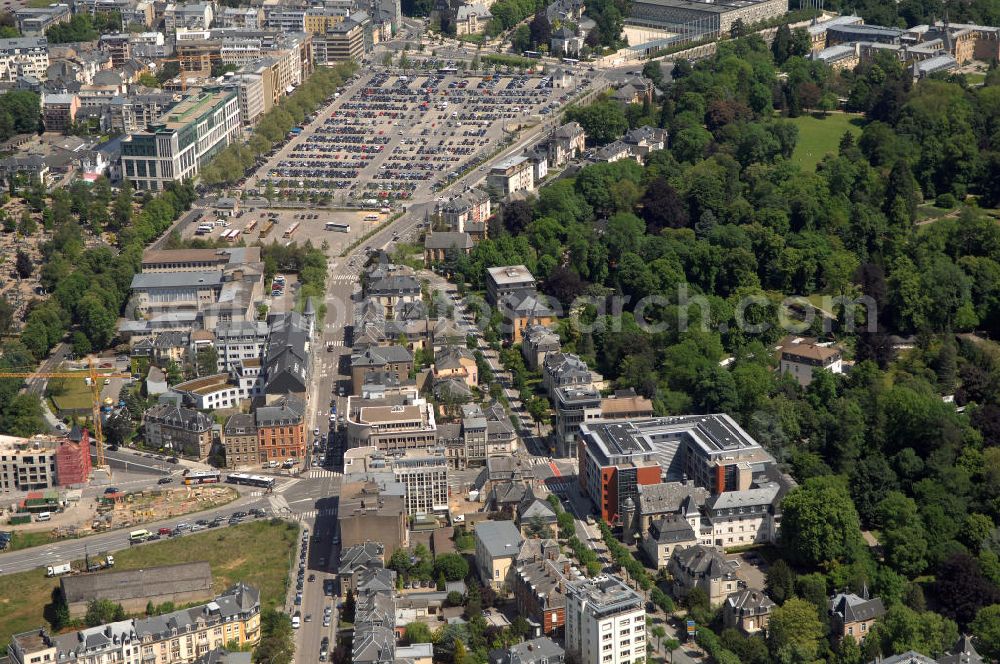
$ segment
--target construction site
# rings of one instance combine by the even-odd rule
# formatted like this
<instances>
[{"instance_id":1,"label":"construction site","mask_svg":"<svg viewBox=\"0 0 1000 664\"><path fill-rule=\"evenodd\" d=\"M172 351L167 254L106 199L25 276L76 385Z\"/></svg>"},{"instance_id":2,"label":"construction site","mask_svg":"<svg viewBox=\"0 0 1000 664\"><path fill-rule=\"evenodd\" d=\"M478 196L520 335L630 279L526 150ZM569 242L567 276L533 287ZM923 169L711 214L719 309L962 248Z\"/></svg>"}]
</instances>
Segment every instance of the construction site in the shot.
<instances>
[{"instance_id":1,"label":"construction site","mask_svg":"<svg viewBox=\"0 0 1000 664\"><path fill-rule=\"evenodd\" d=\"M83 501L79 489L28 493L28 498L4 507L3 513L12 533L12 548L24 548L18 545L18 534L33 534L30 539L49 542L61 539L81 537L114 529L128 529L148 523L199 512L223 506L238 498L238 492L233 487L221 485L190 486L149 488L133 492L111 491Z\"/></svg>"}]
</instances>

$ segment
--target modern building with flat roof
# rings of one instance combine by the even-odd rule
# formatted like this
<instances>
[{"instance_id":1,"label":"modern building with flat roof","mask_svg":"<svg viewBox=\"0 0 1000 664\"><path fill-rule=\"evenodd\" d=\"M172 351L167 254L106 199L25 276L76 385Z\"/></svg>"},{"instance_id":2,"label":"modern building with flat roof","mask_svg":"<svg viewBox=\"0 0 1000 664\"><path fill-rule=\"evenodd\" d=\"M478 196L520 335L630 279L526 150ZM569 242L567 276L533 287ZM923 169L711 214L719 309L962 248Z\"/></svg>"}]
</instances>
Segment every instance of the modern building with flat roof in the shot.
<instances>
[{"instance_id":1,"label":"modern building with flat roof","mask_svg":"<svg viewBox=\"0 0 1000 664\"><path fill-rule=\"evenodd\" d=\"M567 600L565 634L566 652L573 661L584 663L619 664L644 664L646 660L646 632L644 599L615 576L599 576L593 578L566 583Z\"/></svg>"},{"instance_id":2,"label":"modern building with flat roof","mask_svg":"<svg viewBox=\"0 0 1000 664\"><path fill-rule=\"evenodd\" d=\"M392 453L382 453L374 445L347 450L344 455L344 470L345 478L355 473L391 473L395 481L401 483L406 489L405 501L407 513L411 516L448 511L448 461L443 448L414 449Z\"/></svg>"},{"instance_id":3,"label":"modern building with flat roof","mask_svg":"<svg viewBox=\"0 0 1000 664\"><path fill-rule=\"evenodd\" d=\"M581 461L586 457L601 461L601 449L623 446L627 449L649 449L653 459L662 470L664 480L673 481L690 480L714 494L749 489L755 476L761 475L775 461L768 452L727 414L713 414L662 417L607 424L597 423L581 426ZM581 472L581 484L587 477Z\"/></svg>"},{"instance_id":4,"label":"modern building with flat roof","mask_svg":"<svg viewBox=\"0 0 1000 664\"><path fill-rule=\"evenodd\" d=\"M497 306L501 299L510 294L534 291L536 287L536 280L525 265L512 265L487 268L487 302L493 306Z\"/></svg>"},{"instance_id":5,"label":"modern building with flat roof","mask_svg":"<svg viewBox=\"0 0 1000 664\"><path fill-rule=\"evenodd\" d=\"M122 141L123 176L139 191L164 189L167 183L192 178L198 174L201 167L213 158L220 151L239 138L241 130L238 96L234 90L195 90L143 131L133 133Z\"/></svg>"},{"instance_id":6,"label":"modern building with flat roof","mask_svg":"<svg viewBox=\"0 0 1000 664\"><path fill-rule=\"evenodd\" d=\"M710 0L636 0L632 5L631 13L627 19L629 23L684 32L689 34L728 35L733 24L738 20L747 26L782 15L788 11L788 0L723 0L718 2Z\"/></svg>"}]
</instances>

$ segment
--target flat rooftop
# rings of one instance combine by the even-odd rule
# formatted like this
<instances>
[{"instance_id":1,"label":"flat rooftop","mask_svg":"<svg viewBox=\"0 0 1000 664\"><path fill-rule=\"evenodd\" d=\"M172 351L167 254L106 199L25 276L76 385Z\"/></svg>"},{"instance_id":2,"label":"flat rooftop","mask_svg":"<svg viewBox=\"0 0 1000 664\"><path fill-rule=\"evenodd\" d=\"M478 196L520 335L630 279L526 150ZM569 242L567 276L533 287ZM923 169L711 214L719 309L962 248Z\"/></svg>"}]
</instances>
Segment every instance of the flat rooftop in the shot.
<instances>
[{"instance_id":1,"label":"flat rooftop","mask_svg":"<svg viewBox=\"0 0 1000 664\"><path fill-rule=\"evenodd\" d=\"M178 391L190 392L194 394L203 395L209 394L229 385L228 376L225 372L177 384L174 388Z\"/></svg>"},{"instance_id":2,"label":"flat rooftop","mask_svg":"<svg viewBox=\"0 0 1000 664\"><path fill-rule=\"evenodd\" d=\"M512 266L507 266L488 268L488 273L493 282L499 286L511 284L519 284L529 281L533 282L534 278L525 265L514 265Z\"/></svg>"},{"instance_id":3,"label":"flat rooftop","mask_svg":"<svg viewBox=\"0 0 1000 664\"><path fill-rule=\"evenodd\" d=\"M602 575L589 579L569 582L566 587L570 593L582 597L595 613L611 613L643 607L643 599L616 576Z\"/></svg>"}]
</instances>

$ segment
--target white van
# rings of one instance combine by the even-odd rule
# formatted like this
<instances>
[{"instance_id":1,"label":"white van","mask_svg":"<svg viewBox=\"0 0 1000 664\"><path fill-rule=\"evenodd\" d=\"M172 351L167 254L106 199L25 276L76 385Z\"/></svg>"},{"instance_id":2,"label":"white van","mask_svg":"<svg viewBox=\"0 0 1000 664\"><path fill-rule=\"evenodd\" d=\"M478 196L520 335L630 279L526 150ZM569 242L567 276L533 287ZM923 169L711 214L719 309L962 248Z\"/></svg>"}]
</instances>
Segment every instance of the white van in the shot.
<instances>
[{"instance_id":1,"label":"white van","mask_svg":"<svg viewBox=\"0 0 1000 664\"><path fill-rule=\"evenodd\" d=\"M43 521L47 521L51 520L51 513L47 511L45 512L41 512L36 515L35 520L39 522Z\"/></svg>"}]
</instances>

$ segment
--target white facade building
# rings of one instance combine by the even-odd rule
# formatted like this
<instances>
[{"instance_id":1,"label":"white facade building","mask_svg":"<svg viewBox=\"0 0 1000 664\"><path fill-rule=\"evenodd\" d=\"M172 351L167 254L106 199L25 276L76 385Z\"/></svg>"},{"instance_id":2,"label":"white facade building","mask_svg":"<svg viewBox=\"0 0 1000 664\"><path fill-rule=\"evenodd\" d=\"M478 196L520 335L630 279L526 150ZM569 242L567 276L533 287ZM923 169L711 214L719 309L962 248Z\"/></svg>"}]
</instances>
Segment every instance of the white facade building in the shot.
<instances>
[{"instance_id":1,"label":"white facade building","mask_svg":"<svg viewBox=\"0 0 1000 664\"><path fill-rule=\"evenodd\" d=\"M122 141L122 160L124 177L138 190L162 190L167 183L195 177L202 166L224 148L239 138L241 130L238 96L233 90L197 91L177 104L144 131L134 133Z\"/></svg>"},{"instance_id":2,"label":"white facade building","mask_svg":"<svg viewBox=\"0 0 1000 664\"><path fill-rule=\"evenodd\" d=\"M566 583L566 609L565 618L566 652L572 660L581 664L644 664L646 660L646 647L647 641L644 603L642 597L628 587L618 578L611 576L599 576L594 578Z\"/></svg>"},{"instance_id":3,"label":"white facade building","mask_svg":"<svg viewBox=\"0 0 1000 664\"><path fill-rule=\"evenodd\" d=\"M47 38L42 37L28 37L24 38L0 39L0 83L16 83L20 76L33 76L40 80L46 80L46 73L49 63Z\"/></svg>"}]
</instances>

